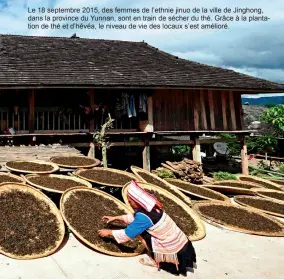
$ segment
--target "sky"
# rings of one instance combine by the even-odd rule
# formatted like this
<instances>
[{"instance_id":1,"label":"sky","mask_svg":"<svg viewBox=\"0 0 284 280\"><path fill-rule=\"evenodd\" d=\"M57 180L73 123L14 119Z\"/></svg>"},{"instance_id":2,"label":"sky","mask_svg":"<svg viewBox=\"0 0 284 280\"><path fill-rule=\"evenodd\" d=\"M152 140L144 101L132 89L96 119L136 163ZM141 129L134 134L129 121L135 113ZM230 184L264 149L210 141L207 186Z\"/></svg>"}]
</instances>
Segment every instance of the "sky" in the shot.
<instances>
[{"instance_id":1,"label":"sky","mask_svg":"<svg viewBox=\"0 0 284 280\"><path fill-rule=\"evenodd\" d=\"M155 0L84 0L0 0L0 34L14 34L44 36L57 36L70 37L75 31L78 37L89 38L140 41L144 41L160 49L176 56L198 62L230 69L257 77L284 84L284 0L240 0L236 1L226 0ZM181 8L204 7L209 8L218 7L223 8L227 7L232 9L236 6L240 8L262 8L263 12L271 18L269 22L237 23L231 23L230 29L221 31L185 30L172 31L164 30L107 31L79 30L74 31L68 30L45 30L35 31L27 29L28 8L46 7L85 7L118 7L123 8L164 7Z\"/></svg>"}]
</instances>

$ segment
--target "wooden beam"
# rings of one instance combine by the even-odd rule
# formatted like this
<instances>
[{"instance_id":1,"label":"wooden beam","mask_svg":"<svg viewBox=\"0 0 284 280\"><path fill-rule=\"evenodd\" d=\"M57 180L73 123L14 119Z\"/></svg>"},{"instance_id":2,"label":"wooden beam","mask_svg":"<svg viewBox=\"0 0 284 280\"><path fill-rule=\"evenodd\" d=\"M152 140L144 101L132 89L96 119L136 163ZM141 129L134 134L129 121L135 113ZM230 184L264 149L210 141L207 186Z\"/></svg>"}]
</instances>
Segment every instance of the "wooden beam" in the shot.
<instances>
[{"instance_id":1,"label":"wooden beam","mask_svg":"<svg viewBox=\"0 0 284 280\"><path fill-rule=\"evenodd\" d=\"M227 109L226 96L226 92L224 91L222 91L221 94L222 111L223 124L223 128L224 130L228 130L227 117Z\"/></svg>"},{"instance_id":2,"label":"wooden beam","mask_svg":"<svg viewBox=\"0 0 284 280\"><path fill-rule=\"evenodd\" d=\"M237 138L210 138L206 139L206 138L204 139L200 139L200 143L203 144L213 144L217 142L237 142L240 140Z\"/></svg>"},{"instance_id":3,"label":"wooden beam","mask_svg":"<svg viewBox=\"0 0 284 280\"><path fill-rule=\"evenodd\" d=\"M90 107L93 111L94 107L94 89L92 88L93 89L89 89L88 93L89 95L89 99ZM89 123L89 130L90 132L94 132L94 119L92 118Z\"/></svg>"},{"instance_id":4,"label":"wooden beam","mask_svg":"<svg viewBox=\"0 0 284 280\"><path fill-rule=\"evenodd\" d=\"M209 104L210 116L211 130L214 130L215 128L215 112L213 99L213 95L211 90L209 90L208 93Z\"/></svg>"},{"instance_id":5,"label":"wooden beam","mask_svg":"<svg viewBox=\"0 0 284 280\"><path fill-rule=\"evenodd\" d=\"M232 130L236 130L237 129L236 120L235 106L234 101L234 96L233 91L229 91L229 102L230 106L231 118L232 126Z\"/></svg>"},{"instance_id":6,"label":"wooden beam","mask_svg":"<svg viewBox=\"0 0 284 280\"><path fill-rule=\"evenodd\" d=\"M152 170L151 169L150 162L150 147L149 142L146 138L145 143L142 154L143 160L143 169L147 170L148 171Z\"/></svg>"},{"instance_id":7,"label":"wooden beam","mask_svg":"<svg viewBox=\"0 0 284 280\"><path fill-rule=\"evenodd\" d=\"M241 147L241 162L242 170L242 174L247 175L249 175L248 164L247 150L247 146L246 143L245 138L244 136L240 136L239 138Z\"/></svg>"},{"instance_id":8,"label":"wooden beam","mask_svg":"<svg viewBox=\"0 0 284 280\"><path fill-rule=\"evenodd\" d=\"M198 97L198 93L195 89L193 92L192 90L193 96L193 101L194 99L193 103L194 117L194 126L195 130L199 130L200 129L199 126L199 105L200 99Z\"/></svg>"},{"instance_id":9,"label":"wooden beam","mask_svg":"<svg viewBox=\"0 0 284 280\"><path fill-rule=\"evenodd\" d=\"M200 91L200 97L201 111L201 115L202 119L203 129L207 130L208 128L206 114L205 104L204 97L204 91L202 88Z\"/></svg>"},{"instance_id":10,"label":"wooden beam","mask_svg":"<svg viewBox=\"0 0 284 280\"><path fill-rule=\"evenodd\" d=\"M28 92L29 109L29 132L32 133L34 132L34 117L35 101L35 90L33 89Z\"/></svg>"},{"instance_id":11,"label":"wooden beam","mask_svg":"<svg viewBox=\"0 0 284 280\"><path fill-rule=\"evenodd\" d=\"M193 156L193 160L197 162L201 162L199 163L203 162L201 160L201 156L200 141L199 137L195 137L194 140L193 150L192 152Z\"/></svg>"}]
</instances>

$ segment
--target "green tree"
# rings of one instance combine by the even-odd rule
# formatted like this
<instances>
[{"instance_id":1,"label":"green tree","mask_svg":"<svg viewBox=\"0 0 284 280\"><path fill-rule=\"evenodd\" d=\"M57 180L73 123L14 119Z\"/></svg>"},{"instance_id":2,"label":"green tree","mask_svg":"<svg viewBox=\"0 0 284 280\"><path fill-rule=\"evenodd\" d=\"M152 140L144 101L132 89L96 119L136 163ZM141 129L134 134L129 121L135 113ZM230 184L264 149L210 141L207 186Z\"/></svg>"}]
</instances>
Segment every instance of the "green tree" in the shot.
<instances>
[{"instance_id":1,"label":"green tree","mask_svg":"<svg viewBox=\"0 0 284 280\"><path fill-rule=\"evenodd\" d=\"M284 104L283 104L270 108L264 112L262 116L261 115L261 120L268 124L272 125L274 127L276 136L277 135L284 135Z\"/></svg>"}]
</instances>

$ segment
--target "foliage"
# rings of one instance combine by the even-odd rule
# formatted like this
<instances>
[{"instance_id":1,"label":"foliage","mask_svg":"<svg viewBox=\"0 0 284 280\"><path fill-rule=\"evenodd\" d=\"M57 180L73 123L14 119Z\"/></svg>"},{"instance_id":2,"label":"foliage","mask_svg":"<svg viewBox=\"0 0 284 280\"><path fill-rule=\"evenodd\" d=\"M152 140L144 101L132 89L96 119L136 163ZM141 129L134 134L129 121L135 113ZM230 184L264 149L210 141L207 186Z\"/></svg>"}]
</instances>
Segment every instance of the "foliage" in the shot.
<instances>
[{"instance_id":1,"label":"foliage","mask_svg":"<svg viewBox=\"0 0 284 280\"><path fill-rule=\"evenodd\" d=\"M282 104L274 107L272 107L265 111L261 117L261 120L271 125L275 128L277 136L278 135L284 135L284 104Z\"/></svg>"},{"instance_id":2,"label":"foliage","mask_svg":"<svg viewBox=\"0 0 284 280\"><path fill-rule=\"evenodd\" d=\"M248 152L265 152L270 153L274 151L276 146L277 146L277 138L273 136L266 135L264 136L259 136L251 138L248 138L247 141Z\"/></svg>"},{"instance_id":3,"label":"foliage","mask_svg":"<svg viewBox=\"0 0 284 280\"><path fill-rule=\"evenodd\" d=\"M189 145L176 145L178 146L173 146L173 148L172 148L175 154L176 154L180 155L185 156L189 154L190 154L191 149Z\"/></svg>"},{"instance_id":4,"label":"foliage","mask_svg":"<svg viewBox=\"0 0 284 280\"><path fill-rule=\"evenodd\" d=\"M218 181L227 180L237 180L237 176L228 172L224 172L221 171L213 173L214 180Z\"/></svg>"},{"instance_id":5,"label":"foliage","mask_svg":"<svg viewBox=\"0 0 284 280\"><path fill-rule=\"evenodd\" d=\"M172 171L165 168L158 168L154 173L161 178L171 178L175 179L176 178L173 172Z\"/></svg>"},{"instance_id":6,"label":"foliage","mask_svg":"<svg viewBox=\"0 0 284 280\"><path fill-rule=\"evenodd\" d=\"M263 136L251 137L246 137L246 141L248 152L248 153L259 152L269 152L267 153L273 152L273 151L277 145L277 138L273 136L267 135ZM227 144L229 149L230 155L237 156L241 155L240 154L240 144L237 142L229 142L225 144ZM231 134L225 133L222 133L218 134L218 137L223 138L235 138L235 136ZM268 150L271 146L272 150Z\"/></svg>"},{"instance_id":7,"label":"foliage","mask_svg":"<svg viewBox=\"0 0 284 280\"><path fill-rule=\"evenodd\" d=\"M281 165L279 168L279 172L284 174L284 165Z\"/></svg>"},{"instance_id":8,"label":"foliage","mask_svg":"<svg viewBox=\"0 0 284 280\"><path fill-rule=\"evenodd\" d=\"M98 146L98 148L102 147L102 153L103 165L106 169L108 167L107 162L107 148L108 150L111 146L111 144L107 141L106 130L112 128L113 126L114 119L111 118L110 113L108 119L105 124L102 125L101 131L96 132L94 135L94 141Z\"/></svg>"}]
</instances>

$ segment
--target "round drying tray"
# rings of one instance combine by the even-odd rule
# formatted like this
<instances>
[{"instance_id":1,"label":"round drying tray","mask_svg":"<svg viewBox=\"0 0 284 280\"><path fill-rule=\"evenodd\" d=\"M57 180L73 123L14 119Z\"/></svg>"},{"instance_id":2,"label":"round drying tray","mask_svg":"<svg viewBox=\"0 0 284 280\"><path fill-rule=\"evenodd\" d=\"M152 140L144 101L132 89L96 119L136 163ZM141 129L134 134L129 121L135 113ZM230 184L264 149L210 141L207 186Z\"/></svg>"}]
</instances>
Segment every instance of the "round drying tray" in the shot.
<instances>
[{"instance_id":1,"label":"round drying tray","mask_svg":"<svg viewBox=\"0 0 284 280\"><path fill-rule=\"evenodd\" d=\"M1 184L6 183L20 183L25 184L26 182L22 177L15 175L9 172L0 172L0 178L1 176L10 177L12 179L18 180L16 181L18 182L13 181L9 181L9 178L5 178L5 181L1 182Z\"/></svg>"},{"instance_id":2,"label":"round drying tray","mask_svg":"<svg viewBox=\"0 0 284 280\"><path fill-rule=\"evenodd\" d=\"M284 202L284 200L275 198L268 195L268 193L270 193L281 194L284 198L284 191L279 191L264 189L254 189L254 192L257 196L267 198L265 199L274 200L280 202Z\"/></svg>"},{"instance_id":3,"label":"round drying tray","mask_svg":"<svg viewBox=\"0 0 284 280\"><path fill-rule=\"evenodd\" d=\"M15 160L17 161L12 161L8 162L5 164L6 168L12 171L20 173L41 174L48 174L53 173L59 170L59 166L58 166L55 164L50 162L40 161L31 161ZM52 166L52 170L48 171L36 171L21 169L17 169L10 167L9 168L9 163L11 163L12 162L31 163L35 163L39 164Z\"/></svg>"},{"instance_id":4,"label":"round drying tray","mask_svg":"<svg viewBox=\"0 0 284 280\"><path fill-rule=\"evenodd\" d=\"M2 253L7 256L15 259L24 260L35 259L47 256L52 254L58 249L62 242L65 234L65 227L64 222L60 213L58 209L54 203L45 195L40 191L32 187L26 185L14 183L8 183L6 184L1 184L0 191L0 195L5 192L18 191L29 193L33 195L38 199L42 201L50 207L50 212L55 215L57 221L59 225L58 224L59 230L59 236L58 240L53 248L50 248L41 253L25 255L24 256L20 255L18 255L5 251L1 245L0 243L0 253Z\"/></svg>"},{"instance_id":5,"label":"round drying tray","mask_svg":"<svg viewBox=\"0 0 284 280\"><path fill-rule=\"evenodd\" d=\"M140 250L138 252L132 253L123 253L113 252L105 249L100 246L97 245L90 242L80 234L78 230L72 226L70 222L67 218L65 214L65 209L64 205L70 196L78 191L83 191L95 193L97 195L103 197L103 198L112 200L119 208L125 211L125 214L133 213L133 211L123 203L114 197L102 191L95 189L90 189L83 187L74 187L76 188L67 189L69 190L65 191L61 197L60 204L60 210L63 218L68 226L76 236L86 244L92 248L96 250L105 254L106 254L119 257L129 257L136 256L140 254L145 250L144 246L141 246ZM141 240L141 236L137 237Z\"/></svg>"},{"instance_id":6,"label":"round drying tray","mask_svg":"<svg viewBox=\"0 0 284 280\"><path fill-rule=\"evenodd\" d=\"M91 158L84 156L69 156L71 157L65 156L58 156L50 158L50 161L56 164L61 167L73 169L84 168L90 168L98 166L101 164L100 160L99 160L95 158ZM61 163L60 164L60 159L62 159L63 158L84 158L93 161L93 163L85 165L68 165Z\"/></svg>"},{"instance_id":7,"label":"round drying tray","mask_svg":"<svg viewBox=\"0 0 284 280\"><path fill-rule=\"evenodd\" d=\"M248 175L238 175L238 179L243 182L249 182L257 184L263 187L264 188L275 190L282 191L281 186L280 186L276 183L270 181L259 177Z\"/></svg>"},{"instance_id":8,"label":"round drying tray","mask_svg":"<svg viewBox=\"0 0 284 280\"><path fill-rule=\"evenodd\" d=\"M91 182L105 186L118 187L123 187L124 184L118 184L101 181L97 179L92 179L85 176L82 173L86 171L91 172L91 170L99 171L102 172L106 172L119 175L121 174L122 175L129 177L129 182L133 180L137 180L137 178L132 174L128 172L110 168L99 167L95 167L91 169L79 169L74 172L74 175L79 177L90 182Z\"/></svg>"},{"instance_id":9,"label":"round drying tray","mask_svg":"<svg viewBox=\"0 0 284 280\"><path fill-rule=\"evenodd\" d=\"M280 221L276 218L270 217L272 216L267 215L260 211L249 207L245 207L231 204L226 202L212 201L200 201L202 202L198 202L194 203L193 208L202 218L205 221L217 227L244 233L265 236L274 236L283 237L284 235L284 223ZM218 219L204 215L200 209L203 206L209 206L213 205L222 205L226 207L230 207L238 209L241 209L254 214L259 215L277 224L282 230L279 232L271 232L271 233L260 231L255 231L246 229L241 227L237 227L233 225L231 225L219 219Z\"/></svg>"},{"instance_id":10,"label":"round drying tray","mask_svg":"<svg viewBox=\"0 0 284 280\"><path fill-rule=\"evenodd\" d=\"M141 168L135 166L131 166L131 168L132 172L136 175L137 179L142 182L153 184L152 182L148 182L138 173L140 172L152 177L154 180L158 180L161 184L163 184L165 189L169 192L170 192L176 196L188 205L192 206L191 205L191 199L178 189L177 187L163 179L157 176L152 173ZM159 187L163 189L163 187L161 186L157 186Z\"/></svg>"},{"instance_id":11,"label":"round drying tray","mask_svg":"<svg viewBox=\"0 0 284 280\"><path fill-rule=\"evenodd\" d=\"M268 180L279 185L281 186L279 187L283 189L284 185L284 177L283 180L277 179L270 179Z\"/></svg>"},{"instance_id":12,"label":"round drying tray","mask_svg":"<svg viewBox=\"0 0 284 280\"><path fill-rule=\"evenodd\" d=\"M255 183L248 182L244 182L237 180L225 180L223 181L217 181L207 185L202 185L205 187L222 192L222 191L227 193L238 194L249 194L253 195L254 193L253 188L259 188L259 189L263 188L263 187ZM245 186L249 186L249 188L241 187L242 185Z\"/></svg>"},{"instance_id":13,"label":"round drying tray","mask_svg":"<svg viewBox=\"0 0 284 280\"><path fill-rule=\"evenodd\" d=\"M221 192L214 191L201 185L194 185L190 183L177 179L167 179L167 183L168 182L175 186L181 191L193 196L203 199L210 200L218 200L230 202L230 199L226 196L220 193ZM192 187L197 188L198 188L212 194L213 195L219 196L220 199L214 199L208 196L203 195L199 194L196 193L191 190L187 190L185 186L185 188L179 188L177 184L182 184L189 187L188 188Z\"/></svg>"},{"instance_id":14,"label":"round drying tray","mask_svg":"<svg viewBox=\"0 0 284 280\"><path fill-rule=\"evenodd\" d=\"M239 200L239 199L243 198L247 198L253 200L262 200L264 202L272 202L278 204L283 207L284 207L284 202L281 203L277 201L273 201L266 198L264 198L256 196L257 197L251 196L235 196L233 199L235 202L243 206L259 210L260 211L266 213L270 215L281 217L284 217L284 214L279 213L275 212L273 212L252 206Z\"/></svg>"},{"instance_id":15,"label":"round drying tray","mask_svg":"<svg viewBox=\"0 0 284 280\"><path fill-rule=\"evenodd\" d=\"M69 180L74 181L79 184L76 185L79 186L83 186L91 188L92 186L93 185L89 182L80 178L78 178L74 176L61 175L53 174L43 175L33 174L29 174L24 176L23 177L27 183L37 188L45 190L49 192L58 193L62 194L65 191L54 189L37 184L32 182L31 179L31 178L38 177L47 177L52 178L65 179Z\"/></svg>"},{"instance_id":16,"label":"round drying tray","mask_svg":"<svg viewBox=\"0 0 284 280\"><path fill-rule=\"evenodd\" d=\"M195 241L200 240L204 238L206 234L205 226L201 219L200 218L189 206L174 195L167 191L157 186L147 183L139 182L138 185L147 190L149 190L156 191L169 199L173 201L178 205L182 207L185 211L194 221L197 227L197 229L194 233L193 235L188 236L188 237L191 241ZM122 192L123 199L128 206L131 207L129 203L127 195L127 191L129 187L129 183L123 187Z\"/></svg>"}]
</instances>

